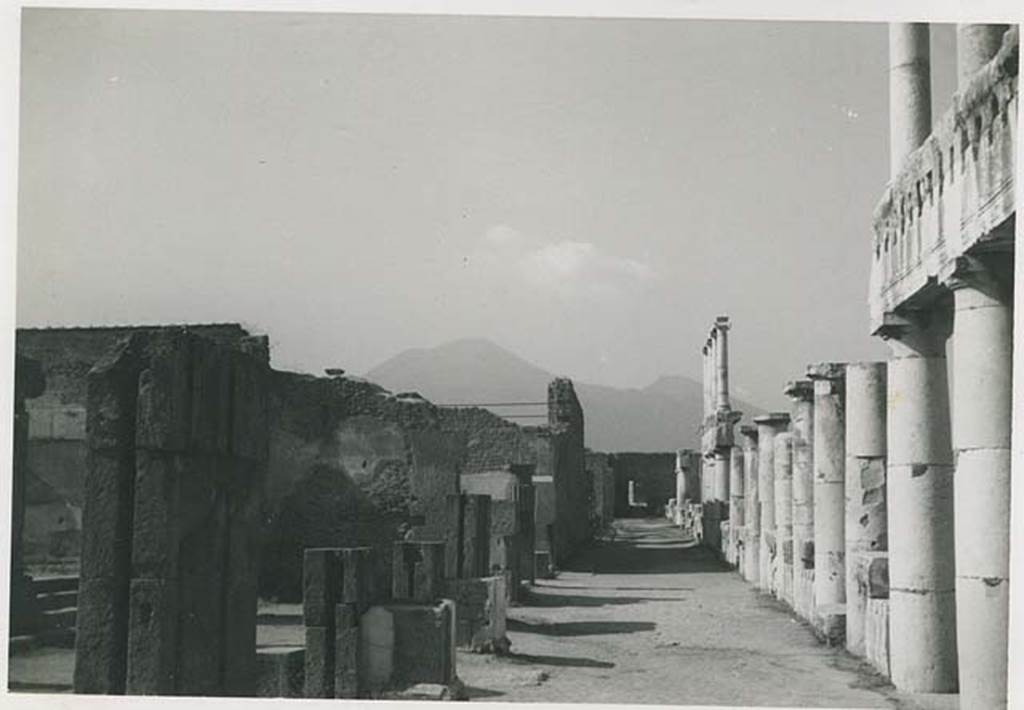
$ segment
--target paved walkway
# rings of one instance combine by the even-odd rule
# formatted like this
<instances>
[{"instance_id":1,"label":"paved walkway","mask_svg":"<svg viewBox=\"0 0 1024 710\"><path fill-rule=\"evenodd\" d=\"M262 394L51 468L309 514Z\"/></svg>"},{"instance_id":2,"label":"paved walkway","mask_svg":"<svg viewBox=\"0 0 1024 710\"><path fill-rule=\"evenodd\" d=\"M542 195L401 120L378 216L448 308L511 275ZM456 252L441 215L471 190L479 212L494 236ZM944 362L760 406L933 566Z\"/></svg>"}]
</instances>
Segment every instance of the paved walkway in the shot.
<instances>
[{"instance_id":1,"label":"paved walkway","mask_svg":"<svg viewBox=\"0 0 1024 710\"><path fill-rule=\"evenodd\" d=\"M502 658L459 653L458 671L474 700L533 702L657 703L663 704L869 708L926 707L897 694L884 678L844 652L819 645L809 629L777 602L758 593L739 576L714 559L709 551L683 539L681 532L663 519L616 520L614 539L598 543L555 580L539 581L528 604L509 609L509 631L513 655ZM940 699L940 706L955 707L955 696Z\"/></svg>"}]
</instances>

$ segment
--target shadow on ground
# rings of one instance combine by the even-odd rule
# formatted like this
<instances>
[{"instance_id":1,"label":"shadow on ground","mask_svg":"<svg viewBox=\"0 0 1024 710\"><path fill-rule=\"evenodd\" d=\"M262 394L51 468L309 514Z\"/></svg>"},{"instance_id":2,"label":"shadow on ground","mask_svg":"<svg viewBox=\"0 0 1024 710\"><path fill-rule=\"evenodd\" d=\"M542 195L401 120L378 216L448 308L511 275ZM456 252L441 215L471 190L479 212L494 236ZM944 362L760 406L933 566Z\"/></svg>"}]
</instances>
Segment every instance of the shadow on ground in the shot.
<instances>
[{"instance_id":1,"label":"shadow on ground","mask_svg":"<svg viewBox=\"0 0 1024 710\"><path fill-rule=\"evenodd\" d=\"M655 622L639 621L635 622L625 621L585 621L556 623L541 621L533 622L514 619L507 619L507 627L509 631L567 637L575 636L620 634L654 630L656 626Z\"/></svg>"}]
</instances>

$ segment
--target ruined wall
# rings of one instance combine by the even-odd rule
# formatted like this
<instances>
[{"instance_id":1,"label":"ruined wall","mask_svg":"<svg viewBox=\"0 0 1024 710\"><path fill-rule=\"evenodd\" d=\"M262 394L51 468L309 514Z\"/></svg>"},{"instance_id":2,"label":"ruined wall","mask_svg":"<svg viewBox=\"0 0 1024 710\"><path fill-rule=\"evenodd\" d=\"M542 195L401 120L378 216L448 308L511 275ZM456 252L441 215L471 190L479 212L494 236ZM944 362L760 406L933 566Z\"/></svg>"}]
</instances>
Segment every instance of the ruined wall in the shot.
<instances>
[{"instance_id":1,"label":"ruined wall","mask_svg":"<svg viewBox=\"0 0 1024 710\"><path fill-rule=\"evenodd\" d=\"M465 436L459 430L441 430L437 407L417 396L394 395L372 383L345 377L318 377L287 372L274 372L271 377L270 448L267 527L261 573L261 593L278 598L297 600L301 592L302 550L307 547L376 547L389 555L392 543L415 525L417 539L443 539L444 496L458 492L458 476L466 456Z\"/></svg>"},{"instance_id":2,"label":"ruined wall","mask_svg":"<svg viewBox=\"0 0 1024 710\"><path fill-rule=\"evenodd\" d=\"M591 530L594 534L598 534L615 519L615 481L614 472L609 459L609 455L604 453L587 451L585 455L585 462L590 488L590 497L589 501Z\"/></svg>"},{"instance_id":3,"label":"ruined wall","mask_svg":"<svg viewBox=\"0 0 1024 710\"><path fill-rule=\"evenodd\" d=\"M649 514L661 513L668 500L676 495L675 453L639 453L625 452L608 455L615 479L615 513L618 517L627 515L629 509L627 497L628 481L634 481L637 499L646 502Z\"/></svg>"}]
</instances>

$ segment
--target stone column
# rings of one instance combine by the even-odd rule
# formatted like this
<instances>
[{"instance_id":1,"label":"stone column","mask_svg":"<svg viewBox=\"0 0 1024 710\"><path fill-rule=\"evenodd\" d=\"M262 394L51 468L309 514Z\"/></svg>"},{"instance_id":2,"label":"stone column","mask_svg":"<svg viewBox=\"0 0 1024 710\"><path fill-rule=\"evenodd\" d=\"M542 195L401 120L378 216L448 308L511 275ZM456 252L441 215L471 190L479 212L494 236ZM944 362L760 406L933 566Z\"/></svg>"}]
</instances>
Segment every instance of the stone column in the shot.
<instances>
[{"instance_id":1,"label":"stone column","mask_svg":"<svg viewBox=\"0 0 1024 710\"><path fill-rule=\"evenodd\" d=\"M792 519L793 464L792 453L792 435L788 432L781 432L774 437L774 465L776 533L779 583L778 597L792 606L794 584L793 580L794 562L792 543L793 528Z\"/></svg>"},{"instance_id":2,"label":"stone column","mask_svg":"<svg viewBox=\"0 0 1024 710\"><path fill-rule=\"evenodd\" d=\"M809 366L807 375L814 383L814 532L815 576L814 580L815 618L822 625L820 629L832 641L845 631L845 623L841 618L845 601L845 495L844 484L845 462L845 366L835 363L821 363Z\"/></svg>"},{"instance_id":3,"label":"stone column","mask_svg":"<svg viewBox=\"0 0 1024 710\"><path fill-rule=\"evenodd\" d=\"M1003 36L1008 29L1008 25L996 24L958 24L956 38L958 90L963 91L969 82L979 70L993 58L998 51L1002 43Z\"/></svg>"},{"instance_id":4,"label":"stone column","mask_svg":"<svg viewBox=\"0 0 1024 710\"><path fill-rule=\"evenodd\" d=\"M953 459L950 434L949 400L945 348L950 322L948 311L938 308L905 316L890 314L878 333L887 340L890 351L887 370L887 480L890 600L891 679L898 689L910 692L955 692L958 686L954 564L953 508Z\"/></svg>"},{"instance_id":5,"label":"stone column","mask_svg":"<svg viewBox=\"0 0 1024 710\"><path fill-rule=\"evenodd\" d=\"M954 481L955 508L956 600L957 632L961 706L966 707L1006 708L1008 659L1010 506L1011 489L1012 341L1013 318L1011 289L995 270L974 259L960 258L956 277L948 283L954 295L952 434L956 466Z\"/></svg>"},{"instance_id":6,"label":"stone column","mask_svg":"<svg viewBox=\"0 0 1024 710\"><path fill-rule=\"evenodd\" d=\"M728 353L727 334L729 327L728 317L718 317L716 321L714 333L715 341L715 368L716 398L715 405L717 409L729 409L728 364Z\"/></svg>"},{"instance_id":7,"label":"stone column","mask_svg":"<svg viewBox=\"0 0 1024 710\"><path fill-rule=\"evenodd\" d=\"M865 628L867 597L857 578L857 569L869 569L863 557L885 552L888 548L886 494L886 364L882 362L849 363L846 368L846 461L845 484L846 512L845 531L846 563L846 647L852 654L865 656Z\"/></svg>"},{"instance_id":8,"label":"stone column","mask_svg":"<svg viewBox=\"0 0 1024 710\"><path fill-rule=\"evenodd\" d=\"M793 505L792 515L793 521L794 593L793 605L795 610L801 617L811 620L813 611L814 542L813 450L814 432L814 401L813 384L809 379L789 382L784 393L793 400L791 431L792 435L793 477L792 489Z\"/></svg>"},{"instance_id":9,"label":"stone column","mask_svg":"<svg viewBox=\"0 0 1024 710\"><path fill-rule=\"evenodd\" d=\"M929 25L921 23L899 23L889 25L889 47L890 69L889 73L890 105L890 173L893 178L898 174L907 156L922 144L931 132Z\"/></svg>"},{"instance_id":10,"label":"stone column","mask_svg":"<svg viewBox=\"0 0 1024 710\"><path fill-rule=\"evenodd\" d=\"M727 449L719 448L714 450L714 500L728 503L730 496L730 457Z\"/></svg>"},{"instance_id":11,"label":"stone column","mask_svg":"<svg viewBox=\"0 0 1024 710\"><path fill-rule=\"evenodd\" d=\"M731 545L734 563L742 575L743 567L743 551L746 543L745 532L745 485L743 465L743 450L738 446L732 446L730 450L730 500L729 513Z\"/></svg>"},{"instance_id":12,"label":"stone column","mask_svg":"<svg viewBox=\"0 0 1024 710\"><path fill-rule=\"evenodd\" d=\"M709 356L707 344L702 347L702 377L703 409L703 415L701 419L701 425L703 426L711 411L711 400L710 393L711 381L709 369Z\"/></svg>"},{"instance_id":13,"label":"stone column","mask_svg":"<svg viewBox=\"0 0 1024 710\"><path fill-rule=\"evenodd\" d=\"M753 426L745 425L740 427L741 440L743 451L743 465L745 517L745 531L743 575L746 580L755 585L759 584L760 520L760 505L758 493L758 429Z\"/></svg>"},{"instance_id":14,"label":"stone column","mask_svg":"<svg viewBox=\"0 0 1024 710\"><path fill-rule=\"evenodd\" d=\"M753 418L758 427L758 486L760 517L760 540L758 586L761 590L770 592L775 589L775 568L776 550L775 531L774 436L787 428L789 421L789 414L776 412Z\"/></svg>"}]
</instances>

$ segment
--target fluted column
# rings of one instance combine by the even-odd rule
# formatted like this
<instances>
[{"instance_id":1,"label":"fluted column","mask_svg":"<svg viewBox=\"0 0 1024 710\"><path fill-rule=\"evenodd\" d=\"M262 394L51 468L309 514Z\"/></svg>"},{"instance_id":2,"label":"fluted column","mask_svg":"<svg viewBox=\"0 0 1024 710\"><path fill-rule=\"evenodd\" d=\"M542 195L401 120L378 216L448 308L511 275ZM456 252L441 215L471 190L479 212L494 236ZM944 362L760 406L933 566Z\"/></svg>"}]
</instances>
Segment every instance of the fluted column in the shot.
<instances>
[{"instance_id":1,"label":"fluted column","mask_svg":"<svg viewBox=\"0 0 1024 710\"><path fill-rule=\"evenodd\" d=\"M845 483L846 513L845 530L846 552L846 647L852 654L865 656L865 620L867 597L858 578L858 570L867 571L869 564L865 557L887 551L886 450L886 362L862 362L847 364L846 371L846 464Z\"/></svg>"},{"instance_id":2,"label":"fluted column","mask_svg":"<svg viewBox=\"0 0 1024 710\"><path fill-rule=\"evenodd\" d=\"M954 561L953 510L953 456L951 447L949 401L945 347L951 320L949 310L937 307L929 311L889 316L879 332L887 341L890 351L887 369L887 484L890 594L890 677L898 689L911 692L955 692L958 688Z\"/></svg>"},{"instance_id":3,"label":"fluted column","mask_svg":"<svg viewBox=\"0 0 1024 710\"><path fill-rule=\"evenodd\" d=\"M954 291L952 435L956 466L954 479L956 560L956 607L961 707L1005 708L1007 704L1007 653L1009 617L1010 471L1013 315L1011 290L997 269L976 259L960 258L955 278L946 283Z\"/></svg>"},{"instance_id":4,"label":"fluted column","mask_svg":"<svg viewBox=\"0 0 1024 710\"><path fill-rule=\"evenodd\" d=\"M813 384L809 379L789 382L784 392L792 401L791 422L793 467L792 499L794 576L793 607L801 617L810 620L813 612L814 526L814 489L813 452L814 430L814 393Z\"/></svg>"},{"instance_id":5,"label":"fluted column","mask_svg":"<svg viewBox=\"0 0 1024 710\"><path fill-rule=\"evenodd\" d=\"M958 89L962 91L979 70L993 58L999 49L1008 25L998 24L958 24L956 48L957 58Z\"/></svg>"},{"instance_id":6,"label":"fluted column","mask_svg":"<svg viewBox=\"0 0 1024 710\"><path fill-rule=\"evenodd\" d=\"M793 604L793 587L794 560L792 544L793 529L792 520L793 465L792 450L792 434L788 432L781 432L774 437L774 467L776 516L776 536L778 551L778 597L791 605Z\"/></svg>"},{"instance_id":7,"label":"fluted column","mask_svg":"<svg viewBox=\"0 0 1024 710\"><path fill-rule=\"evenodd\" d=\"M745 536L743 574L745 579L755 585L759 585L760 521L760 505L758 491L758 429L753 426L745 425L740 427L740 432L743 456L745 519Z\"/></svg>"},{"instance_id":8,"label":"fluted column","mask_svg":"<svg viewBox=\"0 0 1024 710\"><path fill-rule=\"evenodd\" d=\"M760 518L759 588L771 593L777 588L776 569L777 542L775 536L774 444L774 437L787 428L789 421L789 414L776 412L753 418L758 427L758 483Z\"/></svg>"},{"instance_id":9,"label":"fluted column","mask_svg":"<svg viewBox=\"0 0 1024 710\"><path fill-rule=\"evenodd\" d=\"M890 107L890 174L894 177L899 173L907 156L922 144L931 133L929 25L921 23L898 23L889 25L889 69Z\"/></svg>"},{"instance_id":10,"label":"fluted column","mask_svg":"<svg viewBox=\"0 0 1024 710\"><path fill-rule=\"evenodd\" d=\"M711 381L709 348L706 343L702 349L702 361L703 407L703 416L701 421L702 427L705 423L712 410L711 395Z\"/></svg>"},{"instance_id":11,"label":"fluted column","mask_svg":"<svg viewBox=\"0 0 1024 710\"><path fill-rule=\"evenodd\" d=\"M841 636L845 631L844 608L845 600L845 490L844 485L845 463L845 366L835 363L819 363L809 367L807 374L814 384L814 527L815 573L814 581L815 619L822 624L821 630L831 639Z\"/></svg>"}]
</instances>

